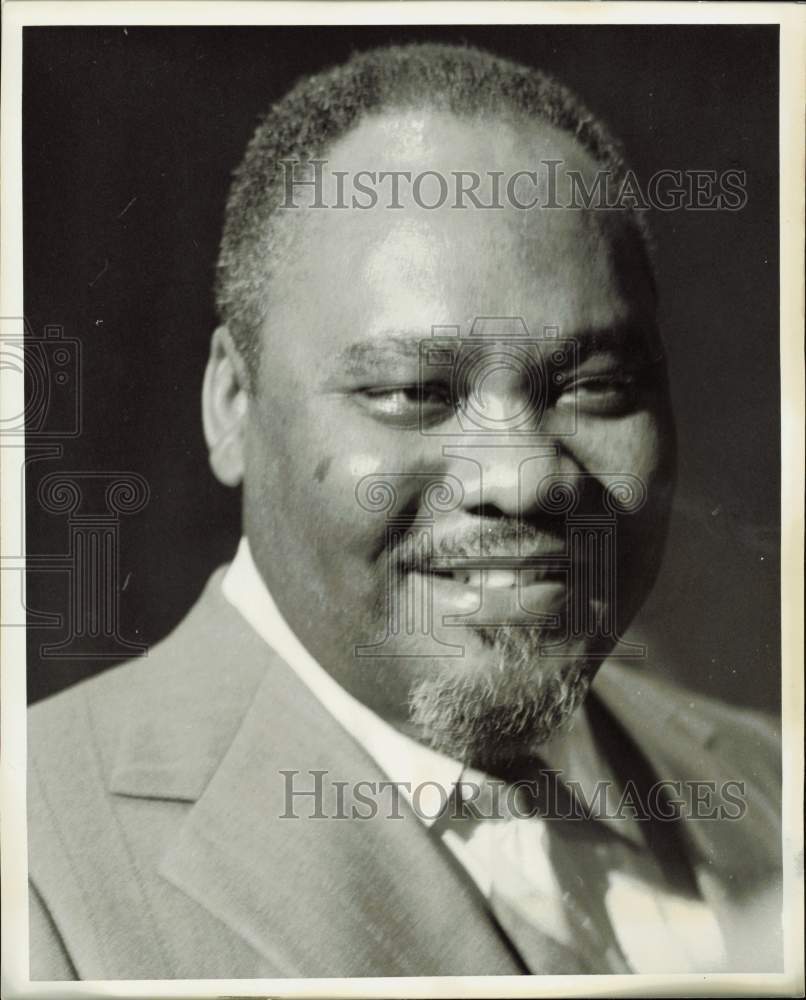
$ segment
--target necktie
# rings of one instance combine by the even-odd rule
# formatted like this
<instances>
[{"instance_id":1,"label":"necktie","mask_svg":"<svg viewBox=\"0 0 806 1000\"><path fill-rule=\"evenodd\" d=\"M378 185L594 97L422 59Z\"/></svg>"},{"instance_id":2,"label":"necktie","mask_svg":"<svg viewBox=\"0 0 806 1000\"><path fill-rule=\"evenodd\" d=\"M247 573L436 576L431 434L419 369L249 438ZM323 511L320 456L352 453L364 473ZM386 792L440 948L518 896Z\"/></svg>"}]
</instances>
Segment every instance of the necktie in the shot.
<instances>
[{"instance_id":1,"label":"necktie","mask_svg":"<svg viewBox=\"0 0 806 1000\"><path fill-rule=\"evenodd\" d=\"M605 909L606 873L602 870L597 831L585 823L526 816L525 800L501 796L501 786L479 771L465 769L449 807L434 830L474 876L497 921L532 973L544 974L625 973L631 971L618 946Z\"/></svg>"}]
</instances>

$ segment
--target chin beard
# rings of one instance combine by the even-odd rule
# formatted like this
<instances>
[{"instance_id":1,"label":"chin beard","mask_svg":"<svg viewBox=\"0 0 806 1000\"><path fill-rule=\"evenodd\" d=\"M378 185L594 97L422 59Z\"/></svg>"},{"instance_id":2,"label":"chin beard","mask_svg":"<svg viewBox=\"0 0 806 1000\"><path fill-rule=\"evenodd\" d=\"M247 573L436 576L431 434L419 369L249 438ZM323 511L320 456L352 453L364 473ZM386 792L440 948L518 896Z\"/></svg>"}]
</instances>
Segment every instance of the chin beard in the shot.
<instances>
[{"instance_id":1,"label":"chin beard","mask_svg":"<svg viewBox=\"0 0 806 1000\"><path fill-rule=\"evenodd\" d=\"M480 672L460 669L424 679L415 686L409 697L410 719L420 740L433 749L475 767L491 772L505 768L517 760L538 755L541 746L567 729L572 718L585 699L600 661L571 656L563 661L540 658L540 648L546 637L543 629L496 627L473 630L485 646L492 649L496 659L495 665Z\"/></svg>"}]
</instances>

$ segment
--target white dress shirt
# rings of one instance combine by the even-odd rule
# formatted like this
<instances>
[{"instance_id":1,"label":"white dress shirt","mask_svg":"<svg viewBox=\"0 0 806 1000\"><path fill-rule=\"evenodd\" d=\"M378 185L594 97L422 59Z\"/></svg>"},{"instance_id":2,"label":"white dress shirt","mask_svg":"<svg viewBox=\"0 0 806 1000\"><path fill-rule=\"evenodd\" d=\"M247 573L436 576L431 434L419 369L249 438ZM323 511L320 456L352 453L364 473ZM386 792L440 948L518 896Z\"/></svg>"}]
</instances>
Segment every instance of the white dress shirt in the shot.
<instances>
[{"instance_id":1,"label":"white dress shirt","mask_svg":"<svg viewBox=\"0 0 806 1000\"><path fill-rule=\"evenodd\" d=\"M585 853L585 865L598 864L605 883L604 906L622 957L611 970L650 973L717 972L723 967L724 955L720 932L712 912L702 901L676 893L665 882L650 851L643 847L633 819L595 821L616 832ZM263 639L283 658L319 701L369 754L383 772L407 797L406 786L420 790L416 813L429 828L461 778L470 777L462 763L429 749L397 731L338 684L308 652L282 616L255 565L245 536L221 584L224 595ZM575 883L582 884L578 859L567 858L568 865L549 853L549 840L556 847L564 841L547 828L565 821L510 817L437 825L438 834L488 901L495 885L499 896L502 888L528 920L550 937L567 944L579 944L579 927L571 918L568 867L576 873ZM581 709L570 734L544 749L543 761L589 788L596 778L613 778L595 749L586 712Z\"/></svg>"}]
</instances>

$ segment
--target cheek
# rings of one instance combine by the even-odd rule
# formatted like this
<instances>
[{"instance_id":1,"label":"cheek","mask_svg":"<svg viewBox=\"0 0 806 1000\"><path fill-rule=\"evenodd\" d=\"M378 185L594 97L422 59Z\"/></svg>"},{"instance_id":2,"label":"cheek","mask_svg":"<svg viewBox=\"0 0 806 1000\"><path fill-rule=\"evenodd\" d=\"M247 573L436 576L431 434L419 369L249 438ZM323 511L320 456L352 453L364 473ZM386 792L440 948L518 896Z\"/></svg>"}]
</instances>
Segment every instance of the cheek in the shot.
<instances>
[{"instance_id":1,"label":"cheek","mask_svg":"<svg viewBox=\"0 0 806 1000\"><path fill-rule=\"evenodd\" d=\"M388 472L388 464L383 449L369 450L352 439L350 435L343 435L341 439L332 443L329 455L329 473L314 492L323 517L331 531L338 527L338 544L349 549L355 543L383 529L383 517L372 511L362 499L366 491L365 483L383 480Z\"/></svg>"},{"instance_id":2,"label":"cheek","mask_svg":"<svg viewBox=\"0 0 806 1000\"><path fill-rule=\"evenodd\" d=\"M602 476L606 473L636 477L643 485L646 492L645 502L638 508L618 518L620 575L628 577L622 582L627 618L632 615L635 601L641 599L660 562L673 484L673 440L671 431L664 421L650 411L633 414L620 419L580 421L579 431L574 440L576 458L588 472Z\"/></svg>"},{"instance_id":3,"label":"cheek","mask_svg":"<svg viewBox=\"0 0 806 1000\"><path fill-rule=\"evenodd\" d=\"M569 449L586 471L593 474L622 473L636 476L648 487L652 486L668 465L663 433L658 419L652 412L641 412L620 418L598 419L580 419L576 435L569 441Z\"/></svg>"},{"instance_id":4,"label":"cheek","mask_svg":"<svg viewBox=\"0 0 806 1000\"><path fill-rule=\"evenodd\" d=\"M349 477L354 483L356 487L361 480L368 476L380 476L387 470L384 463L383 451L379 450L372 452L357 450L348 457L346 465L346 471Z\"/></svg>"},{"instance_id":5,"label":"cheek","mask_svg":"<svg viewBox=\"0 0 806 1000\"><path fill-rule=\"evenodd\" d=\"M388 451L380 446L372 448L357 440L357 435L343 434L319 443L315 468L326 471L324 475L309 476L303 504L305 510L306 534L314 544L318 559L327 573L345 574L355 567L355 560L371 561L383 545L386 527L385 511L376 509L373 504L367 502L368 484L389 481L390 465Z\"/></svg>"},{"instance_id":6,"label":"cheek","mask_svg":"<svg viewBox=\"0 0 806 1000\"><path fill-rule=\"evenodd\" d=\"M372 433L372 429L359 434L342 434L332 447L328 474L321 483L314 483L312 492L321 509L319 523L313 530L330 532L324 545L338 559L358 559L363 563L374 563L388 548L388 533L391 527L396 536L400 528L417 509L424 475L440 474L423 451L419 435L414 443L402 435Z\"/></svg>"}]
</instances>

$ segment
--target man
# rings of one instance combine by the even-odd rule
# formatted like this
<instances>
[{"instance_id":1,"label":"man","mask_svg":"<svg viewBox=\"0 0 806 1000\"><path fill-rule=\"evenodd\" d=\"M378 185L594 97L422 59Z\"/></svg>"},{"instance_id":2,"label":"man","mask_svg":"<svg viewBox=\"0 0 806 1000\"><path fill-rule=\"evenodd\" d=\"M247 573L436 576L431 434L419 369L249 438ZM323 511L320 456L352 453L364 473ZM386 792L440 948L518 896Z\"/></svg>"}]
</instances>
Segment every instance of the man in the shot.
<instances>
[{"instance_id":1,"label":"man","mask_svg":"<svg viewBox=\"0 0 806 1000\"><path fill-rule=\"evenodd\" d=\"M219 264L220 325L214 334L202 396L212 470L224 484L243 487L243 539L232 565L215 573L189 617L142 662L124 665L34 708L30 726L31 971L34 978L220 978L651 972L774 971L779 968L778 751L770 727L758 717L681 691L637 665L601 664L608 655L641 653L622 637L658 570L673 479L673 434L646 226L629 205L574 207L574 193L629 177L618 144L569 92L541 74L472 49L423 45L369 52L299 84L259 125L232 186Z\"/></svg>"}]
</instances>

